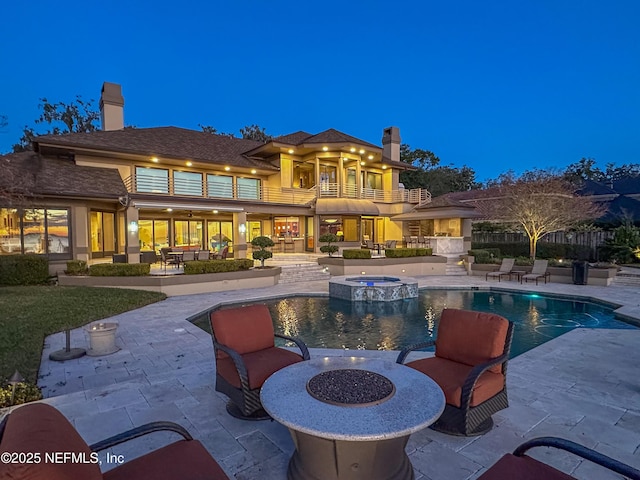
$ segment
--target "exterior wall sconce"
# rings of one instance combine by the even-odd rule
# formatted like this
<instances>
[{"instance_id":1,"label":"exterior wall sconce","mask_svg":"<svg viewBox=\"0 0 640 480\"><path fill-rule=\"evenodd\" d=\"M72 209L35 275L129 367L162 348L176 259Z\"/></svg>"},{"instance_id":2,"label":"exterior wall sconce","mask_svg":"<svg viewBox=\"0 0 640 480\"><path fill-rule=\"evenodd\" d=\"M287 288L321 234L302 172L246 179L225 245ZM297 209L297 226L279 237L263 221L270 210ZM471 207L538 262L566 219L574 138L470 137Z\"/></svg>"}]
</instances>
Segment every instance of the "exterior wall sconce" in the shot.
<instances>
[{"instance_id":1,"label":"exterior wall sconce","mask_svg":"<svg viewBox=\"0 0 640 480\"><path fill-rule=\"evenodd\" d=\"M138 222L136 221L131 221L128 226L128 231L131 233L137 233L138 231Z\"/></svg>"},{"instance_id":2,"label":"exterior wall sconce","mask_svg":"<svg viewBox=\"0 0 640 480\"><path fill-rule=\"evenodd\" d=\"M239 232L244 235L246 232L246 225L243 223L241 223L238 228Z\"/></svg>"}]
</instances>

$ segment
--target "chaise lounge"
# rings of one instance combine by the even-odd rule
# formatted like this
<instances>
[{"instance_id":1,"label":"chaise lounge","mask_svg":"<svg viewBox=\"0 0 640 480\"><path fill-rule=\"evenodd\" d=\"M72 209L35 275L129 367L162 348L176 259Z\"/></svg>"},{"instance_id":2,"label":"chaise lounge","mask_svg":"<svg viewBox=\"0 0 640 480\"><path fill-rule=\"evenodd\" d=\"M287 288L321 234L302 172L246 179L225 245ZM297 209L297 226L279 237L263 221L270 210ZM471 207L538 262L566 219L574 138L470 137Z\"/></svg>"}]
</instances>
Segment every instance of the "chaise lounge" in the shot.
<instances>
[{"instance_id":1,"label":"chaise lounge","mask_svg":"<svg viewBox=\"0 0 640 480\"><path fill-rule=\"evenodd\" d=\"M514 258L503 258L499 270L492 272L488 272L484 279L488 281L489 278L498 278L499 282L503 276L511 276L515 260Z\"/></svg>"}]
</instances>

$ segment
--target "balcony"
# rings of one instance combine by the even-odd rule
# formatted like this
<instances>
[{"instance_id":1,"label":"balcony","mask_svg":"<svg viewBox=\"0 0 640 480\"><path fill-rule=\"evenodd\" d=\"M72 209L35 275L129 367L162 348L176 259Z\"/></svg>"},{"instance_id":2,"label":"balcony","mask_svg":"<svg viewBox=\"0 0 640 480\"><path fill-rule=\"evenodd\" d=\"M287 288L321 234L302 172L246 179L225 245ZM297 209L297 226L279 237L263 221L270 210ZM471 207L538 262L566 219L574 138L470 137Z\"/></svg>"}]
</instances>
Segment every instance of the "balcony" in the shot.
<instances>
[{"instance_id":1,"label":"balcony","mask_svg":"<svg viewBox=\"0 0 640 480\"><path fill-rule=\"evenodd\" d=\"M240 202L291 205L307 205L317 198L354 198L367 199L377 203L404 203L423 204L431 202L431 194L427 190L421 189L406 190L402 189L390 191L367 188L359 188L353 185L343 185L332 183L323 183L308 189L276 187L266 187L258 182L254 185L246 185L228 182L197 181L184 179L161 178L153 175L133 175L123 180L129 193L142 193L163 196L177 197L185 199L204 198L232 200Z\"/></svg>"}]
</instances>

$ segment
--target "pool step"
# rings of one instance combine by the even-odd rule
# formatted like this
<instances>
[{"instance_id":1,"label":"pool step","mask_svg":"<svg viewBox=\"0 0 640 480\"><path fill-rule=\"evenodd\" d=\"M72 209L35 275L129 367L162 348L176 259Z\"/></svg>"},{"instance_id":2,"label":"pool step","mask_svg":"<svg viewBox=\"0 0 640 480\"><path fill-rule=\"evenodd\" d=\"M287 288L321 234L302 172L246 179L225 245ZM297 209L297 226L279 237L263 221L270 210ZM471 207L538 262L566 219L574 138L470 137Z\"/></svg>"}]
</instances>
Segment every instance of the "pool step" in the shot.
<instances>
[{"instance_id":1,"label":"pool step","mask_svg":"<svg viewBox=\"0 0 640 480\"><path fill-rule=\"evenodd\" d=\"M467 276L467 271L463 264L460 261L458 256L454 257L447 257L447 262L445 268L445 274L449 276Z\"/></svg>"},{"instance_id":2,"label":"pool step","mask_svg":"<svg viewBox=\"0 0 640 480\"><path fill-rule=\"evenodd\" d=\"M281 273L279 283L283 284L321 280L328 280L331 276L323 267L317 264L306 263L304 264L282 265L281 268Z\"/></svg>"}]
</instances>

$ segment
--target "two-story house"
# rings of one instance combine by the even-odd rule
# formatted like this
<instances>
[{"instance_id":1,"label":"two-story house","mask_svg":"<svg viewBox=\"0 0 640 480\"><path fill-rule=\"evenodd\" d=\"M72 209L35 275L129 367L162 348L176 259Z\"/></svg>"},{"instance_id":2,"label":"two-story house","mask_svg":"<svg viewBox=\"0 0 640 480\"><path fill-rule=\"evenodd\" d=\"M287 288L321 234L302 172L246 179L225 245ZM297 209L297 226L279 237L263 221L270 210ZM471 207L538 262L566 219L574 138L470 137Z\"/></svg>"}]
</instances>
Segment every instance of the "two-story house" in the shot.
<instances>
[{"instance_id":1,"label":"two-story house","mask_svg":"<svg viewBox=\"0 0 640 480\"><path fill-rule=\"evenodd\" d=\"M400 161L400 137L398 127L384 128L381 147L332 129L315 134L300 131L272 139L266 143L174 127L124 128L124 101L119 84L104 83L100 100L102 131L41 136L33 142L33 151L1 157L8 173L0 183L5 194L0 203L0 254L23 253L47 254L53 262L74 258L88 260L125 252L129 262L137 262L141 251L172 247L218 250L226 246L236 259L245 257L252 238L261 235L271 236L275 243L274 252L317 252L319 247L318 238L325 232L335 233L344 247L358 247L364 238L380 242L389 239L402 239L406 225L391 218L431 201L427 190L405 190L399 182L399 172L412 167Z\"/></svg>"}]
</instances>

